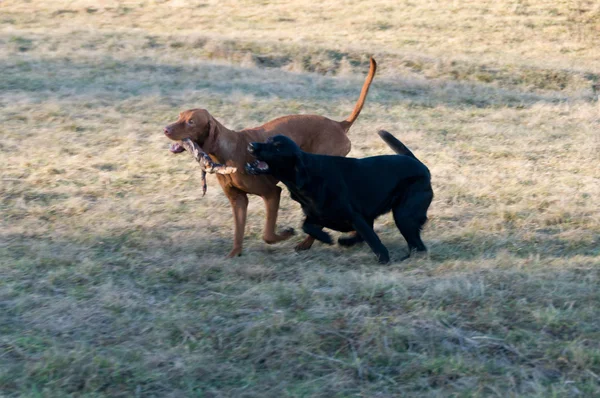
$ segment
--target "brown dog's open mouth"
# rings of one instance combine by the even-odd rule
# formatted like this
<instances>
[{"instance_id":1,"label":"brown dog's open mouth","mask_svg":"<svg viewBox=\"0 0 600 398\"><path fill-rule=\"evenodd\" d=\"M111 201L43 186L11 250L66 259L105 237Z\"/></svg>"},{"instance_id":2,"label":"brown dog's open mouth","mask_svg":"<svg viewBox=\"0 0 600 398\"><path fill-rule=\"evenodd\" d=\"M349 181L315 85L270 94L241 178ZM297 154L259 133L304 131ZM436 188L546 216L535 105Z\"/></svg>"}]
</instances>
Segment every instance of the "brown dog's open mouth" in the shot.
<instances>
[{"instance_id":1,"label":"brown dog's open mouth","mask_svg":"<svg viewBox=\"0 0 600 398\"><path fill-rule=\"evenodd\" d=\"M185 151L185 149L181 144L176 142L177 143L174 143L170 144L169 150L173 153L180 153L184 151Z\"/></svg>"},{"instance_id":2,"label":"brown dog's open mouth","mask_svg":"<svg viewBox=\"0 0 600 398\"><path fill-rule=\"evenodd\" d=\"M250 174L258 175L259 174L265 174L269 172L269 167L267 163L263 161L257 160L254 161L254 162L246 164L246 171Z\"/></svg>"}]
</instances>

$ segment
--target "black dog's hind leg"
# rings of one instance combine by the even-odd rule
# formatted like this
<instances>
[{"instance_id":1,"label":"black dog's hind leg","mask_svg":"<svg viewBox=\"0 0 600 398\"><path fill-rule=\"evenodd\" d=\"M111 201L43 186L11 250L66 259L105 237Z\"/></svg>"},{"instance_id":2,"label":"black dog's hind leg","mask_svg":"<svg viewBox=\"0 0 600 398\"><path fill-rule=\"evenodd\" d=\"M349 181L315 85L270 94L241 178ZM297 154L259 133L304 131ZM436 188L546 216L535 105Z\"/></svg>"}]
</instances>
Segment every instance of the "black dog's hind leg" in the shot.
<instances>
[{"instance_id":1,"label":"black dog's hind leg","mask_svg":"<svg viewBox=\"0 0 600 398\"><path fill-rule=\"evenodd\" d=\"M389 253L385 246L382 243L377 235L374 231L372 225L365 221L363 217L358 214L354 214L352 218L353 225L355 229L360 235L367 243L372 250L376 255L380 264L387 264L389 261Z\"/></svg>"},{"instance_id":2,"label":"black dog's hind leg","mask_svg":"<svg viewBox=\"0 0 600 398\"><path fill-rule=\"evenodd\" d=\"M408 244L409 254L401 260L408 259L413 251L422 252L426 252L427 248L422 241L420 235L421 230L427 219L427 210L433 198L433 193L429 185L419 187L418 183L407 190L406 195L404 200L393 208L393 214L395 223Z\"/></svg>"},{"instance_id":3,"label":"black dog's hind leg","mask_svg":"<svg viewBox=\"0 0 600 398\"><path fill-rule=\"evenodd\" d=\"M323 231L323 227L309 222L309 221L305 220L302 227L304 232L318 240L329 245L333 244L333 241L331 237L328 233Z\"/></svg>"}]
</instances>

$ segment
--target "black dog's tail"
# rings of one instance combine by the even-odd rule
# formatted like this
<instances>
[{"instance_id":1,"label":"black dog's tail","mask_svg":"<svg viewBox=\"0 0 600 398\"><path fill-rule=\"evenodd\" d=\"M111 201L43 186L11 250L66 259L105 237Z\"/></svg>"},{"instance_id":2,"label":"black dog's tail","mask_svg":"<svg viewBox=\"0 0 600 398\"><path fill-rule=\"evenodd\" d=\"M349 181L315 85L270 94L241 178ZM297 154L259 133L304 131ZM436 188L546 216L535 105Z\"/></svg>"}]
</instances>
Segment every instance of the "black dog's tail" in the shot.
<instances>
[{"instance_id":1,"label":"black dog's tail","mask_svg":"<svg viewBox=\"0 0 600 398\"><path fill-rule=\"evenodd\" d=\"M379 130L378 133L383 140L395 152L400 155L406 155L418 160L414 154L399 140L390 133L384 130Z\"/></svg>"}]
</instances>

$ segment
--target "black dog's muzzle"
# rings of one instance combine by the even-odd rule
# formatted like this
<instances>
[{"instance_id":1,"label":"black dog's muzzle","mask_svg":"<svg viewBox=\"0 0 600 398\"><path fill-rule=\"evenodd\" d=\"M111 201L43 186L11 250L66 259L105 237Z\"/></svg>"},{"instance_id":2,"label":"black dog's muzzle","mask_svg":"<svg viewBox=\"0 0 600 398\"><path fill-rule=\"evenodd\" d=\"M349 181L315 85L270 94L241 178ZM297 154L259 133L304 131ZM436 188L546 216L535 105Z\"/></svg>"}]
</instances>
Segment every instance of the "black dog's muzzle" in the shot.
<instances>
[{"instance_id":1,"label":"black dog's muzzle","mask_svg":"<svg viewBox=\"0 0 600 398\"><path fill-rule=\"evenodd\" d=\"M267 174L269 171L269 167L267 163L263 161L257 159L251 163L246 163L245 169L248 174L255 175ZM256 157L256 155L259 151L260 143L250 143L247 148L248 152Z\"/></svg>"}]
</instances>

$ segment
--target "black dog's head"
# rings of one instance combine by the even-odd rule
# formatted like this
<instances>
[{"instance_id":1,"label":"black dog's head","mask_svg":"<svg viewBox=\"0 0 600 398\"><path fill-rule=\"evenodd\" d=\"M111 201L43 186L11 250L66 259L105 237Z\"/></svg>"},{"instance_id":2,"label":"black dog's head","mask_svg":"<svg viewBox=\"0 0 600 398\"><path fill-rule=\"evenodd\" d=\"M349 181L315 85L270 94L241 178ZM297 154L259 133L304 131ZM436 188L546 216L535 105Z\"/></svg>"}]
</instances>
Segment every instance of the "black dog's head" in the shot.
<instances>
[{"instance_id":1,"label":"black dog's head","mask_svg":"<svg viewBox=\"0 0 600 398\"><path fill-rule=\"evenodd\" d=\"M305 171L302 163L301 150L295 142L286 136L280 135L268 138L265 143L260 143L256 142L249 144L248 150L257 160L251 163L246 163L246 170L249 174L260 175L268 174L284 182L288 181L290 182L295 181L297 185L303 185L305 179L298 180L298 174Z\"/></svg>"}]
</instances>

